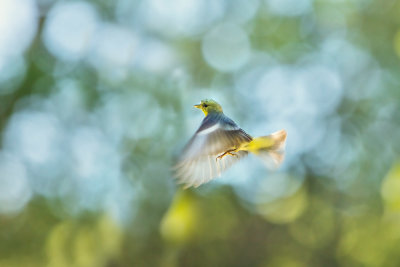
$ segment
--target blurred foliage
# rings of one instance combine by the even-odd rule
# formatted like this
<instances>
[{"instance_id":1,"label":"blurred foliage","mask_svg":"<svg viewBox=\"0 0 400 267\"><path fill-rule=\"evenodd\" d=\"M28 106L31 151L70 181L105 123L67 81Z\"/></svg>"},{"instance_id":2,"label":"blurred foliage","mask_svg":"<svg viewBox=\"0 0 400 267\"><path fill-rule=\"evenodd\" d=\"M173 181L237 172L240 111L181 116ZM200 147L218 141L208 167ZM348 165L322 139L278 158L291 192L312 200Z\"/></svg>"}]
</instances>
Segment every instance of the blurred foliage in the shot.
<instances>
[{"instance_id":1,"label":"blurred foliage","mask_svg":"<svg viewBox=\"0 0 400 267\"><path fill-rule=\"evenodd\" d=\"M0 7L0 266L289 266L400 266L400 16L400 2L395 0L238 0L230 1L172 0L105 1L3 0ZM285 127L288 132L287 156L284 166L277 172L269 172L253 157L249 157L216 180L197 189L183 190L174 183L170 168L181 148L198 126L203 116L190 108L204 98L216 98L229 116L251 134L260 135Z\"/></svg>"}]
</instances>

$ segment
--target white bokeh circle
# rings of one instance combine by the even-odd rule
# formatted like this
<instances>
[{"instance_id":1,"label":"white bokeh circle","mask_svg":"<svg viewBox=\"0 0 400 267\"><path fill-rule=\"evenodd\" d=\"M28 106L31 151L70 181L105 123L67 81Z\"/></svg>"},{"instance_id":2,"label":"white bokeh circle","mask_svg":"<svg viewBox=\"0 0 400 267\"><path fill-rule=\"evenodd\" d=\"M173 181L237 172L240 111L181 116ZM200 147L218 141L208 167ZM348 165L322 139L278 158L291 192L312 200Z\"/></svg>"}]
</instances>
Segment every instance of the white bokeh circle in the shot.
<instances>
[{"instance_id":1,"label":"white bokeh circle","mask_svg":"<svg viewBox=\"0 0 400 267\"><path fill-rule=\"evenodd\" d=\"M48 15L45 25L43 35L43 41L46 47L53 55L62 60L69 61L75 61L81 59L86 53L91 46L92 41L98 22L97 13L93 6L85 2L61 2L53 6Z\"/></svg>"},{"instance_id":2,"label":"white bokeh circle","mask_svg":"<svg viewBox=\"0 0 400 267\"><path fill-rule=\"evenodd\" d=\"M246 32L241 28L233 24L222 24L213 29L207 34L205 36L202 42L202 50L204 58L209 65L218 70L224 72L235 71L247 62L251 51L250 42Z\"/></svg>"}]
</instances>

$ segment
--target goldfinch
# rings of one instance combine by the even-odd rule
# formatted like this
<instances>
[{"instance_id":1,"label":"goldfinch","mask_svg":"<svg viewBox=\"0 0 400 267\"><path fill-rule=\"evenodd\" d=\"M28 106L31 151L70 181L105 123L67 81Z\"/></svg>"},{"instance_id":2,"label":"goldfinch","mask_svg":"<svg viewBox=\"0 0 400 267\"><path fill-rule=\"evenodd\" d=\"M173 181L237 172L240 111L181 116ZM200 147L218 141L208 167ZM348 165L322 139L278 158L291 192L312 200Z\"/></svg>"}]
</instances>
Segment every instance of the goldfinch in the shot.
<instances>
[{"instance_id":1,"label":"goldfinch","mask_svg":"<svg viewBox=\"0 0 400 267\"><path fill-rule=\"evenodd\" d=\"M233 121L224 114L222 108L215 100L206 100L202 100L200 104L193 106L200 109L204 112L205 116L200 126L183 150L174 169L176 177L179 183L185 184L185 189L192 186L197 187L220 175L225 170L250 152L261 157L269 167L277 167L282 163L284 156L284 150L287 132L283 130L278 131L267 136L257 137L254 138L248 134Z\"/></svg>"}]
</instances>

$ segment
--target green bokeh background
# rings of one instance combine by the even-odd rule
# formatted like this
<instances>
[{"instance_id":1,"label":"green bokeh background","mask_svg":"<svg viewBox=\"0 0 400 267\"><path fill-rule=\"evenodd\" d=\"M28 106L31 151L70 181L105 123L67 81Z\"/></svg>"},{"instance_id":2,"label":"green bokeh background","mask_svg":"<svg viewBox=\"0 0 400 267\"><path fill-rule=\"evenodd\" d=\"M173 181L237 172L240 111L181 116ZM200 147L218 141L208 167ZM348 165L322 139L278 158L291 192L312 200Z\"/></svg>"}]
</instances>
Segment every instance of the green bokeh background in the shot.
<instances>
[{"instance_id":1,"label":"green bokeh background","mask_svg":"<svg viewBox=\"0 0 400 267\"><path fill-rule=\"evenodd\" d=\"M139 33L137 38L157 39L174 53L173 64L158 69L129 63L116 66L111 59L101 61L91 56L92 50L99 49L97 41L75 60L51 50L43 37L50 13L58 1L30 1L38 13L34 37L22 54L23 70L17 76L1 80L0 121L1 153L14 154L20 144L11 130L18 114L49 114L57 119L59 140L69 140L76 130L90 128L88 136L78 134L74 142L80 143L79 136L86 136L83 145L93 137L99 137L98 150L89 150L88 155L74 158L69 152L80 145L56 145L49 149L58 151L57 157L46 163L34 164L25 158L17 159L24 166L30 197L20 208L7 212L7 207L20 199L0 196L0 266L280 266L291 267L324 266L400 266L400 2L393 0L313 0L306 11L291 15L274 13L267 1L221 1L224 10L218 18L207 22L194 32L181 31L174 23L162 29L162 19L153 27L141 23L146 1L93 1L85 2L95 9L101 22L123 27L125 31ZM328 121L334 117L339 119L340 149L327 164L319 164L313 153L328 148L332 139L322 139L310 150L291 154L291 147L310 142L313 136L295 139L296 132L308 127L307 118L288 129L288 161L278 173L268 171L257 165L254 173L247 169L254 166L256 158L249 158L235 170L249 183L245 186L229 180L233 172L226 173L220 182L213 182L196 189L183 190L175 184L170 170L176 156L199 124L203 116L191 106L206 97L214 97L223 103L227 114L251 133L260 129L272 116L263 116L264 108L251 84L238 82L239 78L253 68L280 65L299 73L307 62L307 57L316 64L330 62L336 66L343 92L334 109L316 121ZM204 39L213 29L224 23L232 23L242 29L249 41L252 57L236 69L226 70L213 66L204 56ZM368 64L359 54L337 53L336 58L320 47L331 38L345 41L368 57ZM90 182L82 182L74 170L80 166L79 159L90 158L97 151L105 156L94 163L97 171L91 171ZM269 197L280 188L269 187L266 194L262 185L269 177L287 179L285 194ZM277 87L274 94L264 96L280 103L280 96L296 98L296 88L285 93ZM380 72L380 82L365 95L363 90L369 86L371 69ZM256 3L255 15L244 20L239 19L241 12L249 2ZM2 188L6 188L15 181L13 175L0 171ZM264 129L273 131L285 126L278 120ZM117 109L125 116L104 117ZM280 113L288 109L290 102L282 101ZM29 132L24 138L35 140L36 134ZM210 13L215 6L204 0ZM168 51L155 59L162 62ZM111 109L104 108L112 98ZM317 103L317 107L323 108L325 103Z\"/></svg>"}]
</instances>

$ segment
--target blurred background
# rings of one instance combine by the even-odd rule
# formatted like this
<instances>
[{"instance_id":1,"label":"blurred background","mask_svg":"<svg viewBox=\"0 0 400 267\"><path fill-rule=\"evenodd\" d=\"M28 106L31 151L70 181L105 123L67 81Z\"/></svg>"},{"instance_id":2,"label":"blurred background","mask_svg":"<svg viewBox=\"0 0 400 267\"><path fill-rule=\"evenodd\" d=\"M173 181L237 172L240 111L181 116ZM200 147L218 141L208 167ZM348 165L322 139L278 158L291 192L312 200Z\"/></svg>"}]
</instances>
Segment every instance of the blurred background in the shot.
<instances>
[{"instance_id":1,"label":"blurred background","mask_svg":"<svg viewBox=\"0 0 400 267\"><path fill-rule=\"evenodd\" d=\"M0 266L280 266L295 267L318 266L400 266L400 2L395 0L130 0L58 1L54 0L0 0ZM269 172L256 157L250 156L230 169L221 177L196 189L182 190L172 178L171 166L182 148L200 124L204 114L192 107L204 98L212 98L221 103L226 114L252 135L265 135L283 128L288 131L287 152L284 164L277 172Z\"/></svg>"}]
</instances>

